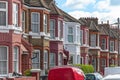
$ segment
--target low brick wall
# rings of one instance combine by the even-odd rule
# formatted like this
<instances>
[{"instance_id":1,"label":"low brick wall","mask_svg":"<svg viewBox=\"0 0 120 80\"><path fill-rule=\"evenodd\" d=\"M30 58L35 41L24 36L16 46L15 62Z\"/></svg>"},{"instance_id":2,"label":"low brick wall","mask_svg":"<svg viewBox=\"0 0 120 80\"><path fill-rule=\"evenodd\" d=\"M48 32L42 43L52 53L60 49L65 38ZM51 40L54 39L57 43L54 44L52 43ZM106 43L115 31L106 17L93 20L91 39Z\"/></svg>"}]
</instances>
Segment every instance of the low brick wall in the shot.
<instances>
[{"instance_id":1,"label":"low brick wall","mask_svg":"<svg viewBox=\"0 0 120 80\"><path fill-rule=\"evenodd\" d=\"M21 77L17 78L2 78L4 79L0 78L0 80L36 80L36 77Z\"/></svg>"}]
</instances>

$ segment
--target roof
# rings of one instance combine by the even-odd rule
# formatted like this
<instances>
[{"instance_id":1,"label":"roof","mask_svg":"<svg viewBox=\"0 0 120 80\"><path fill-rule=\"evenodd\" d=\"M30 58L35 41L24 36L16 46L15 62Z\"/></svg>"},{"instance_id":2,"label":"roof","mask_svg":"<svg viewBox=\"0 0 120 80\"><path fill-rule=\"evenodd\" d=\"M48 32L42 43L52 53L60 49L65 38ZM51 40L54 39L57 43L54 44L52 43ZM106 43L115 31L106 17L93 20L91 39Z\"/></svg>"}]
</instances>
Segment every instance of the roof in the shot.
<instances>
[{"instance_id":1,"label":"roof","mask_svg":"<svg viewBox=\"0 0 120 80\"><path fill-rule=\"evenodd\" d=\"M110 25L103 24L99 24L98 26L100 31L100 34L103 35L109 35L109 29L106 28Z\"/></svg>"},{"instance_id":2,"label":"roof","mask_svg":"<svg viewBox=\"0 0 120 80\"><path fill-rule=\"evenodd\" d=\"M58 15L62 15L62 13L56 5L54 1L50 3L52 4L49 5L51 12L50 10L50 14Z\"/></svg>"},{"instance_id":3,"label":"roof","mask_svg":"<svg viewBox=\"0 0 120 80\"><path fill-rule=\"evenodd\" d=\"M53 0L47 0L49 1L45 0L25 0L23 1L25 5L32 7L41 7L49 9L49 3Z\"/></svg>"},{"instance_id":4,"label":"roof","mask_svg":"<svg viewBox=\"0 0 120 80\"><path fill-rule=\"evenodd\" d=\"M67 13L60 9L64 17L64 20L68 22L79 22L79 23L81 22Z\"/></svg>"},{"instance_id":5,"label":"roof","mask_svg":"<svg viewBox=\"0 0 120 80\"><path fill-rule=\"evenodd\" d=\"M92 21L90 23L89 29L93 31L99 31L99 29L97 25Z\"/></svg>"}]
</instances>

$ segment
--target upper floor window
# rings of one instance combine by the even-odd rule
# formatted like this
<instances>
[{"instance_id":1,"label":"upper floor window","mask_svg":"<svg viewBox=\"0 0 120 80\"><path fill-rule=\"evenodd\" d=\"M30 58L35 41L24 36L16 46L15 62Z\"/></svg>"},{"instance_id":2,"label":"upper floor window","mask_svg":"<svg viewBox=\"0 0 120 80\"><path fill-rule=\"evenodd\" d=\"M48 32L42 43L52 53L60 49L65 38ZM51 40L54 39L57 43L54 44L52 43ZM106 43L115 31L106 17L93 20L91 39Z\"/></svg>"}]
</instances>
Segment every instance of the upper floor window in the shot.
<instances>
[{"instance_id":1,"label":"upper floor window","mask_svg":"<svg viewBox=\"0 0 120 80\"><path fill-rule=\"evenodd\" d=\"M77 37L77 41L79 44L80 40L80 27L77 27L77 35L76 33Z\"/></svg>"},{"instance_id":2,"label":"upper floor window","mask_svg":"<svg viewBox=\"0 0 120 80\"><path fill-rule=\"evenodd\" d=\"M53 39L55 38L55 20L51 19L50 22L50 38Z\"/></svg>"},{"instance_id":3,"label":"upper floor window","mask_svg":"<svg viewBox=\"0 0 120 80\"><path fill-rule=\"evenodd\" d=\"M32 12L31 15L31 28L33 33L37 33L40 32L40 14L37 12Z\"/></svg>"},{"instance_id":4,"label":"upper floor window","mask_svg":"<svg viewBox=\"0 0 120 80\"><path fill-rule=\"evenodd\" d=\"M0 2L0 26L6 26L7 22L7 6L6 2Z\"/></svg>"},{"instance_id":5,"label":"upper floor window","mask_svg":"<svg viewBox=\"0 0 120 80\"><path fill-rule=\"evenodd\" d=\"M88 44L89 38L89 34L87 30L85 30L85 44Z\"/></svg>"},{"instance_id":6,"label":"upper floor window","mask_svg":"<svg viewBox=\"0 0 120 80\"><path fill-rule=\"evenodd\" d=\"M114 41L110 41L110 51L114 51Z\"/></svg>"},{"instance_id":7,"label":"upper floor window","mask_svg":"<svg viewBox=\"0 0 120 80\"><path fill-rule=\"evenodd\" d=\"M6 75L8 72L8 53L7 50L8 52L7 47L1 46L0 46L0 75Z\"/></svg>"},{"instance_id":8,"label":"upper floor window","mask_svg":"<svg viewBox=\"0 0 120 80\"><path fill-rule=\"evenodd\" d=\"M80 40L82 46L83 44L83 30L80 30Z\"/></svg>"},{"instance_id":9,"label":"upper floor window","mask_svg":"<svg viewBox=\"0 0 120 80\"><path fill-rule=\"evenodd\" d=\"M35 51L32 55L32 68L35 69L39 69L40 67L40 50L35 50Z\"/></svg>"},{"instance_id":10,"label":"upper floor window","mask_svg":"<svg viewBox=\"0 0 120 80\"><path fill-rule=\"evenodd\" d=\"M14 3L13 4L13 25L16 27L18 27L18 4Z\"/></svg>"},{"instance_id":11,"label":"upper floor window","mask_svg":"<svg viewBox=\"0 0 120 80\"><path fill-rule=\"evenodd\" d=\"M91 34L90 41L91 48L92 47L96 47L96 34Z\"/></svg>"},{"instance_id":12,"label":"upper floor window","mask_svg":"<svg viewBox=\"0 0 120 80\"><path fill-rule=\"evenodd\" d=\"M18 55L19 57L19 48L18 47L14 47L13 58L13 70L14 72L18 72L19 67L18 69L19 60L18 62L19 58Z\"/></svg>"},{"instance_id":13,"label":"upper floor window","mask_svg":"<svg viewBox=\"0 0 120 80\"><path fill-rule=\"evenodd\" d=\"M68 27L68 42L73 42L73 28L72 27Z\"/></svg>"},{"instance_id":14,"label":"upper floor window","mask_svg":"<svg viewBox=\"0 0 120 80\"><path fill-rule=\"evenodd\" d=\"M58 23L58 38L61 39L62 39L62 34L63 30L62 26L63 28L62 23L62 21L59 20Z\"/></svg>"},{"instance_id":15,"label":"upper floor window","mask_svg":"<svg viewBox=\"0 0 120 80\"><path fill-rule=\"evenodd\" d=\"M25 31L25 11L23 11L22 14L22 29L24 33Z\"/></svg>"},{"instance_id":16,"label":"upper floor window","mask_svg":"<svg viewBox=\"0 0 120 80\"><path fill-rule=\"evenodd\" d=\"M48 24L47 19L48 21L47 14L44 14L44 31L46 35L47 33L47 28Z\"/></svg>"},{"instance_id":17,"label":"upper floor window","mask_svg":"<svg viewBox=\"0 0 120 80\"><path fill-rule=\"evenodd\" d=\"M104 50L106 49L106 39L104 37L101 41L101 49Z\"/></svg>"}]
</instances>

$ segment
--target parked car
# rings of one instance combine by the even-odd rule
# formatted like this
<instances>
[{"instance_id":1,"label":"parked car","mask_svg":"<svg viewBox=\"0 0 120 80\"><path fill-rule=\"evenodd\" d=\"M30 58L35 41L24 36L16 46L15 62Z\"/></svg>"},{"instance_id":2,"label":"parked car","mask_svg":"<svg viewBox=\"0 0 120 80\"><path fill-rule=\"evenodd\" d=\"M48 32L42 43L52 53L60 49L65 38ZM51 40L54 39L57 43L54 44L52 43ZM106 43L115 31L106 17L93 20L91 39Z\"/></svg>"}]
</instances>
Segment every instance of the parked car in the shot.
<instances>
[{"instance_id":1,"label":"parked car","mask_svg":"<svg viewBox=\"0 0 120 80\"><path fill-rule=\"evenodd\" d=\"M48 80L85 80L85 76L82 70L78 68L69 66L61 66L59 67L60 66L53 68L49 70L48 76Z\"/></svg>"},{"instance_id":2,"label":"parked car","mask_svg":"<svg viewBox=\"0 0 120 80\"><path fill-rule=\"evenodd\" d=\"M84 80L102 80L103 78L103 76L99 73L87 73L86 75L85 73L86 79Z\"/></svg>"},{"instance_id":3,"label":"parked car","mask_svg":"<svg viewBox=\"0 0 120 80\"><path fill-rule=\"evenodd\" d=\"M113 74L105 76L102 80L120 80L120 74Z\"/></svg>"}]
</instances>

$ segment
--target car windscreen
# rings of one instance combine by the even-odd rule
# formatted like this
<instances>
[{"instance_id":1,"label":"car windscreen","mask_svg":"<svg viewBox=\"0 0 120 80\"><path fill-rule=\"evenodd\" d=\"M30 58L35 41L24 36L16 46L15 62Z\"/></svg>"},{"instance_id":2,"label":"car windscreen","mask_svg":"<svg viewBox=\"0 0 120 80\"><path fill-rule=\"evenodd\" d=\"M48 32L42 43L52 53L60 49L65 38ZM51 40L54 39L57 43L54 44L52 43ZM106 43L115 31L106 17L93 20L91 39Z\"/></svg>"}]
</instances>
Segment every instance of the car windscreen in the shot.
<instances>
[{"instance_id":1,"label":"car windscreen","mask_svg":"<svg viewBox=\"0 0 120 80\"><path fill-rule=\"evenodd\" d=\"M86 74L88 75L84 75L86 76L86 80L95 80L95 76L90 74Z\"/></svg>"}]
</instances>

